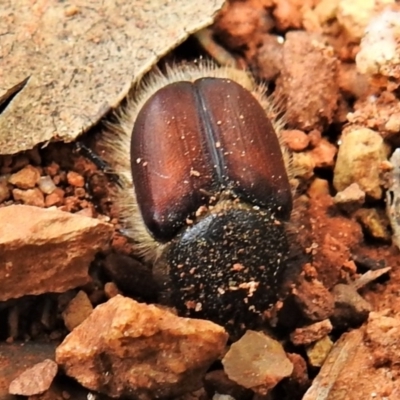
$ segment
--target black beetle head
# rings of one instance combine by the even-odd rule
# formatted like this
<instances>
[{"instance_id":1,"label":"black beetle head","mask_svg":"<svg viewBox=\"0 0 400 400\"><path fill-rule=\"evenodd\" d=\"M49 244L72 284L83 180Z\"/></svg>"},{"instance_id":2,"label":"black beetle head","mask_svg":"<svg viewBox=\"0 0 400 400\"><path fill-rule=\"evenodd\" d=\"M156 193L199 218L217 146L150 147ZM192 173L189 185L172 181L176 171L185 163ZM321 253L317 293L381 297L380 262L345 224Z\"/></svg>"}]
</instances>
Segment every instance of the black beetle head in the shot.
<instances>
[{"instance_id":1,"label":"black beetle head","mask_svg":"<svg viewBox=\"0 0 400 400\"><path fill-rule=\"evenodd\" d=\"M247 207L235 202L221 208L217 207L191 227L188 227L174 239L166 252L166 261L169 266L169 275L170 281L168 285L172 302L183 314L212 320L226 326L243 324L248 327L255 323L260 315L276 302L282 283L282 279L289 253L289 246L284 226L269 210Z\"/></svg>"}]
</instances>

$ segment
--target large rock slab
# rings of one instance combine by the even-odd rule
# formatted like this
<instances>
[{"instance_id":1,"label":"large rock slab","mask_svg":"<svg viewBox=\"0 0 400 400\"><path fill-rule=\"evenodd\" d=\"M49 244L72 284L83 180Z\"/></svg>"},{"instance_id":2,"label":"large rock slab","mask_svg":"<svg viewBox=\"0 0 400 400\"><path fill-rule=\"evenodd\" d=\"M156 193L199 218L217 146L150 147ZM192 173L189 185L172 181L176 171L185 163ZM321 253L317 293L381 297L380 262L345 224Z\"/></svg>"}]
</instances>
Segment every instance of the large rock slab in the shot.
<instances>
[{"instance_id":1,"label":"large rock slab","mask_svg":"<svg viewBox=\"0 0 400 400\"><path fill-rule=\"evenodd\" d=\"M98 122L110 108L116 107L127 94L130 88L163 56L193 33L212 23L216 12L223 6L224 0L141 0L121 1L107 0L100 2L85 0L69 3L46 0L40 2L3 0L0 7L1 54L0 61L0 105L5 106L0 115L0 154L11 154L32 148L37 144L60 138L69 142Z\"/></svg>"}]
</instances>

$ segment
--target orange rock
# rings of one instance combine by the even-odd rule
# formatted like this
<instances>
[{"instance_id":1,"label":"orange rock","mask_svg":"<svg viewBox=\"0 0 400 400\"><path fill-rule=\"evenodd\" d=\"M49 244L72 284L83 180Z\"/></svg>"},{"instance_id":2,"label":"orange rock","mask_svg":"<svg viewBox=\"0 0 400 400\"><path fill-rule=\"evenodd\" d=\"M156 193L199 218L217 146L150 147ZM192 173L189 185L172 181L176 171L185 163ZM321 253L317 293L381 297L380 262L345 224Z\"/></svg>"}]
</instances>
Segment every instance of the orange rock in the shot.
<instances>
[{"instance_id":1,"label":"orange rock","mask_svg":"<svg viewBox=\"0 0 400 400\"><path fill-rule=\"evenodd\" d=\"M46 207L50 207L55 205L58 206L62 205L64 200L65 192L64 190L58 187L56 187L56 189L50 194L46 196L45 201L45 205Z\"/></svg>"},{"instance_id":2,"label":"orange rock","mask_svg":"<svg viewBox=\"0 0 400 400\"><path fill-rule=\"evenodd\" d=\"M93 310L92 304L87 295L84 291L79 291L75 297L69 302L66 308L62 314L64 321L64 323L68 330L71 331L84 321L91 313Z\"/></svg>"},{"instance_id":3,"label":"orange rock","mask_svg":"<svg viewBox=\"0 0 400 400\"><path fill-rule=\"evenodd\" d=\"M35 207L20 205L14 205L0 208L0 279L2 286L0 293L0 302L30 294L34 295L51 292L62 292L85 284L89 281L88 270L89 266L95 255L99 250L107 246L113 231L112 225L93 219L67 213L56 210L48 210Z\"/></svg>"},{"instance_id":4,"label":"orange rock","mask_svg":"<svg viewBox=\"0 0 400 400\"><path fill-rule=\"evenodd\" d=\"M37 188L36 188L24 190L18 189L13 189L12 191L13 197L15 201L19 201L26 205L40 207L44 207L45 203L44 200L44 196L42 192Z\"/></svg>"},{"instance_id":5,"label":"orange rock","mask_svg":"<svg viewBox=\"0 0 400 400\"><path fill-rule=\"evenodd\" d=\"M261 332L257 332L248 330L243 337L233 344L225 356L222 361L225 371L230 379L235 382L260 394L265 395L284 378L290 376L293 370L293 365L287 357L285 351L280 343Z\"/></svg>"},{"instance_id":6,"label":"orange rock","mask_svg":"<svg viewBox=\"0 0 400 400\"><path fill-rule=\"evenodd\" d=\"M87 319L70 333L56 351L56 360L66 373L87 388L115 397L156 398L172 398L198 388L205 371L223 353L228 336L223 328L209 321L181 318L166 310L153 305L148 305L117 295L104 304L97 307Z\"/></svg>"},{"instance_id":7,"label":"orange rock","mask_svg":"<svg viewBox=\"0 0 400 400\"><path fill-rule=\"evenodd\" d=\"M69 171L67 175L67 179L68 183L72 186L79 187L83 187L85 183L84 178L84 177L76 172L72 171Z\"/></svg>"},{"instance_id":8,"label":"orange rock","mask_svg":"<svg viewBox=\"0 0 400 400\"><path fill-rule=\"evenodd\" d=\"M47 359L54 359L55 347L54 341L51 343L27 341L28 342L15 342L11 345L3 341L0 344L0 369L1 373L0 386L0 399L4 400L15 399L15 397L9 394L10 383L28 369L41 362Z\"/></svg>"},{"instance_id":9,"label":"orange rock","mask_svg":"<svg viewBox=\"0 0 400 400\"><path fill-rule=\"evenodd\" d=\"M332 325L329 319L325 319L325 320L317 322L313 324L300 328L295 329L295 331L291 333L290 337L293 344L297 346L302 345L307 345L317 341L321 339L332 331Z\"/></svg>"},{"instance_id":10,"label":"orange rock","mask_svg":"<svg viewBox=\"0 0 400 400\"><path fill-rule=\"evenodd\" d=\"M29 189L35 187L36 183L40 180L40 174L39 170L31 165L28 165L16 173L11 175L8 181L15 186L21 189Z\"/></svg>"},{"instance_id":11,"label":"orange rock","mask_svg":"<svg viewBox=\"0 0 400 400\"><path fill-rule=\"evenodd\" d=\"M294 151L300 151L305 150L308 146L310 142L308 135L303 132L304 131L296 130L285 130L281 132L283 140L290 149Z\"/></svg>"},{"instance_id":12,"label":"orange rock","mask_svg":"<svg viewBox=\"0 0 400 400\"><path fill-rule=\"evenodd\" d=\"M300 279L300 282L293 291L294 299L302 314L310 321L320 321L328 318L334 313L334 301L333 297L328 290L319 280L315 279L311 281L307 281L306 279Z\"/></svg>"},{"instance_id":13,"label":"orange rock","mask_svg":"<svg viewBox=\"0 0 400 400\"><path fill-rule=\"evenodd\" d=\"M116 296L116 295L121 294L118 289L118 288L114 282L107 282L104 286L104 290L105 294L107 297L109 299Z\"/></svg>"},{"instance_id":14,"label":"orange rock","mask_svg":"<svg viewBox=\"0 0 400 400\"><path fill-rule=\"evenodd\" d=\"M337 147L324 138L323 137L316 147L310 151L312 157L317 168L322 168L333 167L335 163L335 158L337 151Z\"/></svg>"},{"instance_id":15,"label":"orange rock","mask_svg":"<svg viewBox=\"0 0 400 400\"><path fill-rule=\"evenodd\" d=\"M334 199L335 204L341 209L350 213L357 210L364 204L365 200L365 192L362 191L357 183L353 183L343 190L338 192L335 196Z\"/></svg>"},{"instance_id":16,"label":"orange rock","mask_svg":"<svg viewBox=\"0 0 400 400\"><path fill-rule=\"evenodd\" d=\"M47 359L35 365L24 372L10 383L9 393L15 395L30 396L44 393L50 386L57 373L58 366L53 360Z\"/></svg>"}]
</instances>

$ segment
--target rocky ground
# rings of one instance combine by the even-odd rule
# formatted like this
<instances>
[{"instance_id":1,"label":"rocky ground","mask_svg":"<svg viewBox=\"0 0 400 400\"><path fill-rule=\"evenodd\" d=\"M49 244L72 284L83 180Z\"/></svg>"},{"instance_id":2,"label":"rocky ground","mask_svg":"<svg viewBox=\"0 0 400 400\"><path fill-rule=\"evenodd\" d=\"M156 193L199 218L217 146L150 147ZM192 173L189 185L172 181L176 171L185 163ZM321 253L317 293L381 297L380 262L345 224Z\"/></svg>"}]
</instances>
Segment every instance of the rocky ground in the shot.
<instances>
[{"instance_id":1,"label":"rocky ground","mask_svg":"<svg viewBox=\"0 0 400 400\"><path fill-rule=\"evenodd\" d=\"M281 136L293 153L293 167L298 188L292 223L303 228L300 240L310 257L288 297L268 312L269 325L260 331L248 331L241 339L232 341L222 327L208 321L181 318L171 309L157 306L157 288L148 269L135 254L135 246L122 235L118 212L112 196L115 186L111 176L98 168L76 144L52 143L14 156L0 156L0 366L0 400L16 398L18 394L32 399L141 398L268 400L283 399L400 399L399 360L400 333L399 268L400 159L395 150L400 143L400 5L393 1L246 0L230 2L218 16L213 26L196 34L160 63L211 56L221 63L249 69L258 81L266 83L285 126ZM97 127L80 139L100 154L101 127Z\"/></svg>"}]
</instances>

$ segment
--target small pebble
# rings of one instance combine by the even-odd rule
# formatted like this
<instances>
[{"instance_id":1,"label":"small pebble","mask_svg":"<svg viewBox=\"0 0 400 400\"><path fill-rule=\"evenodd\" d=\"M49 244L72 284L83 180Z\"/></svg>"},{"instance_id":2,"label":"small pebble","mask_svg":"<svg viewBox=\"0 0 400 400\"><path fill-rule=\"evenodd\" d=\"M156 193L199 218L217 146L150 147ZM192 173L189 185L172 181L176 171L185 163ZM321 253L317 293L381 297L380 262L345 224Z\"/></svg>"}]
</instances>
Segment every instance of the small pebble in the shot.
<instances>
[{"instance_id":1,"label":"small pebble","mask_svg":"<svg viewBox=\"0 0 400 400\"><path fill-rule=\"evenodd\" d=\"M309 141L312 148L317 147L320 142L322 138L322 136L321 131L314 129L315 130L311 130L308 134Z\"/></svg>"},{"instance_id":2,"label":"small pebble","mask_svg":"<svg viewBox=\"0 0 400 400\"><path fill-rule=\"evenodd\" d=\"M327 320L320 321L305 327L295 329L295 331L291 333L290 337L293 344L297 346L302 345L308 345L321 339L332 331L332 325L329 319L325 319Z\"/></svg>"},{"instance_id":3,"label":"small pebble","mask_svg":"<svg viewBox=\"0 0 400 400\"><path fill-rule=\"evenodd\" d=\"M306 350L307 355L310 365L314 367L321 367L326 359L331 350L333 346L333 343L329 336L325 336L325 337L321 339L315 343L309 346Z\"/></svg>"},{"instance_id":4,"label":"small pebble","mask_svg":"<svg viewBox=\"0 0 400 400\"><path fill-rule=\"evenodd\" d=\"M67 175L66 171L62 170L61 170L58 175L59 182L66 183L68 183L67 179Z\"/></svg>"},{"instance_id":5,"label":"small pebble","mask_svg":"<svg viewBox=\"0 0 400 400\"><path fill-rule=\"evenodd\" d=\"M357 70L364 74L373 75L379 74L386 77L389 77L398 82L400 78L399 65L399 50L400 28L400 10L392 10L388 8L382 12L375 16L375 18L371 18L374 10L369 10L372 14L366 21L365 26L362 32L363 37L360 46L360 50L356 57ZM361 4L369 2L358 0ZM359 10L355 8L354 12L359 14Z\"/></svg>"},{"instance_id":6,"label":"small pebble","mask_svg":"<svg viewBox=\"0 0 400 400\"><path fill-rule=\"evenodd\" d=\"M28 396L39 395L49 389L57 373L58 367L56 363L53 360L47 359L29 368L11 382L9 388L9 393L13 395Z\"/></svg>"},{"instance_id":7,"label":"small pebble","mask_svg":"<svg viewBox=\"0 0 400 400\"><path fill-rule=\"evenodd\" d=\"M56 176L60 170L60 166L56 163L55 162L51 162L51 164L44 168L46 174L50 175L52 177Z\"/></svg>"},{"instance_id":8,"label":"small pebble","mask_svg":"<svg viewBox=\"0 0 400 400\"><path fill-rule=\"evenodd\" d=\"M316 147L310 151L310 153L314 161L317 168L330 168L334 166L335 162L335 158L337 151L337 147L324 138L323 137Z\"/></svg>"},{"instance_id":9,"label":"small pebble","mask_svg":"<svg viewBox=\"0 0 400 400\"><path fill-rule=\"evenodd\" d=\"M352 260L348 260L344 262L342 266L343 271L345 271L351 275L353 275L357 273L357 267L356 263Z\"/></svg>"},{"instance_id":10,"label":"small pebble","mask_svg":"<svg viewBox=\"0 0 400 400\"><path fill-rule=\"evenodd\" d=\"M257 393L265 395L283 379L291 375L293 369L293 365L287 357L282 345L277 341L261 332L257 332L248 330L241 339L231 345L230 349L222 360L226 374L233 381L246 388L251 389Z\"/></svg>"},{"instance_id":11,"label":"small pebble","mask_svg":"<svg viewBox=\"0 0 400 400\"><path fill-rule=\"evenodd\" d=\"M385 124L385 129L389 132L395 134L397 134L400 130L400 115L396 114L397 115L391 115L388 120Z\"/></svg>"},{"instance_id":12,"label":"small pebble","mask_svg":"<svg viewBox=\"0 0 400 400\"><path fill-rule=\"evenodd\" d=\"M55 185L59 185L61 182L61 177L60 175L56 175L53 177L53 181Z\"/></svg>"},{"instance_id":13,"label":"small pebble","mask_svg":"<svg viewBox=\"0 0 400 400\"><path fill-rule=\"evenodd\" d=\"M37 188L25 190L17 189L13 189L12 192L14 200L22 203L22 204L40 207L44 207L45 206L44 197L43 193Z\"/></svg>"},{"instance_id":14,"label":"small pebble","mask_svg":"<svg viewBox=\"0 0 400 400\"><path fill-rule=\"evenodd\" d=\"M86 196L86 192L84 188L82 187L76 187L74 190L74 195L79 198L84 198Z\"/></svg>"},{"instance_id":15,"label":"small pebble","mask_svg":"<svg viewBox=\"0 0 400 400\"><path fill-rule=\"evenodd\" d=\"M343 190L338 192L334 197L334 201L337 206L344 211L351 213L358 209L364 204L365 200L365 192L361 190L357 183L353 183Z\"/></svg>"},{"instance_id":16,"label":"small pebble","mask_svg":"<svg viewBox=\"0 0 400 400\"><path fill-rule=\"evenodd\" d=\"M21 189L27 189L34 188L40 178L40 173L37 168L36 168L31 165L27 165L26 167L15 173L10 176L8 182L17 187Z\"/></svg>"},{"instance_id":17,"label":"small pebble","mask_svg":"<svg viewBox=\"0 0 400 400\"><path fill-rule=\"evenodd\" d=\"M324 285L319 280L315 279L309 281L305 279L301 279L297 287L293 290L294 300L298 306L302 315L310 321L315 322L321 321L331 317L334 311L334 299L332 295Z\"/></svg>"},{"instance_id":18,"label":"small pebble","mask_svg":"<svg viewBox=\"0 0 400 400\"><path fill-rule=\"evenodd\" d=\"M294 152L292 155L292 162L294 174L296 177L301 178L307 180L311 178L314 174L315 162L309 153L310 152L302 152L298 153Z\"/></svg>"},{"instance_id":19,"label":"small pebble","mask_svg":"<svg viewBox=\"0 0 400 400\"><path fill-rule=\"evenodd\" d=\"M80 210L81 208L79 199L73 196L69 196L64 199L64 203L62 209L64 211L71 212L75 212Z\"/></svg>"},{"instance_id":20,"label":"small pebble","mask_svg":"<svg viewBox=\"0 0 400 400\"><path fill-rule=\"evenodd\" d=\"M53 193L56 188L56 186L50 176L41 176L38 182L38 186L41 191L45 194L49 194Z\"/></svg>"},{"instance_id":21,"label":"small pebble","mask_svg":"<svg viewBox=\"0 0 400 400\"><path fill-rule=\"evenodd\" d=\"M62 315L65 325L70 332L79 325L92 313L93 309L92 303L87 295L84 291L79 291L77 294L68 304Z\"/></svg>"},{"instance_id":22,"label":"small pebble","mask_svg":"<svg viewBox=\"0 0 400 400\"><path fill-rule=\"evenodd\" d=\"M305 150L308 146L310 142L310 140L307 134L300 130L286 130L282 131L282 138L283 140L289 148L293 151L297 151L299 152Z\"/></svg>"},{"instance_id":23,"label":"small pebble","mask_svg":"<svg viewBox=\"0 0 400 400\"><path fill-rule=\"evenodd\" d=\"M121 294L118 289L114 282L107 282L104 286L104 292L108 299L115 297L116 295Z\"/></svg>"},{"instance_id":24,"label":"small pebble","mask_svg":"<svg viewBox=\"0 0 400 400\"><path fill-rule=\"evenodd\" d=\"M46 207L59 206L63 204L65 193L61 188L56 187L54 191L50 194L46 196L45 201L45 205Z\"/></svg>"},{"instance_id":25,"label":"small pebble","mask_svg":"<svg viewBox=\"0 0 400 400\"><path fill-rule=\"evenodd\" d=\"M330 190L329 186L329 182L327 180L319 178L315 178L311 183L308 190L307 194L312 198L317 198L321 196L325 196L329 195Z\"/></svg>"},{"instance_id":26,"label":"small pebble","mask_svg":"<svg viewBox=\"0 0 400 400\"><path fill-rule=\"evenodd\" d=\"M355 287L344 284L337 284L332 290L332 294L334 298L334 312L331 318L332 323L335 328L347 329L349 327L355 327L360 325L365 321L366 321L371 310L371 306L357 291Z\"/></svg>"},{"instance_id":27,"label":"small pebble","mask_svg":"<svg viewBox=\"0 0 400 400\"><path fill-rule=\"evenodd\" d=\"M374 208L372 209L362 208L357 211L355 215L357 220L368 234L374 238L388 242L390 242L391 238L391 232L389 231L389 227L390 223L387 216L382 212L378 212L378 210Z\"/></svg>"},{"instance_id":28,"label":"small pebble","mask_svg":"<svg viewBox=\"0 0 400 400\"><path fill-rule=\"evenodd\" d=\"M361 189L370 197L377 200L382 197L381 178L381 171L382 163L387 161L386 153L387 147L379 133L366 128L359 128L348 132L342 135L341 143L338 154L334 170L334 177L333 182L334 186L337 191L343 191L353 183L357 183Z\"/></svg>"},{"instance_id":29,"label":"small pebble","mask_svg":"<svg viewBox=\"0 0 400 400\"><path fill-rule=\"evenodd\" d=\"M69 171L67 175L67 180L70 185L77 187L83 187L85 183L85 181L82 175L78 174L78 173L73 171Z\"/></svg>"},{"instance_id":30,"label":"small pebble","mask_svg":"<svg viewBox=\"0 0 400 400\"><path fill-rule=\"evenodd\" d=\"M72 5L65 8L64 13L65 16L67 17L71 17L79 13L80 11L79 7L76 6L76 5Z\"/></svg>"},{"instance_id":31,"label":"small pebble","mask_svg":"<svg viewBox=\"0 0 400 400\"><path fill-rule=\"evenodd\" d=\"M287 390L288 396L287 394L286 399L292 399L297 397L298 393L303 393L310 385L310 380L308 374L308 368L306 360L300 355L296 353L287 353L287 356L292 363L294 367L293 371L291 375L285 383L288 386L284 389Z\"/></svg>"}]
</instances>

